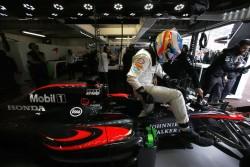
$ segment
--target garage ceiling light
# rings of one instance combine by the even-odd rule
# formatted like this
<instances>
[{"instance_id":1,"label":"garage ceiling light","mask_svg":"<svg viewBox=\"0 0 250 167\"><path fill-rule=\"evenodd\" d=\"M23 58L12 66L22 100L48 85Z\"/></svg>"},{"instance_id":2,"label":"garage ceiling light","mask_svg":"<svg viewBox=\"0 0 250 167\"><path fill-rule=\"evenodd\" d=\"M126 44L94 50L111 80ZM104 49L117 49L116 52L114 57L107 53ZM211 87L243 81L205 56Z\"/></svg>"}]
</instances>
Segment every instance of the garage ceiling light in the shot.
<instances>
[{"instance_id":1,"label":"garage ceiling light","mask_svg":"<svg viewBox=\"0 0 250 167\"><path fill-rule=\"evenodd\" d=\"M0 16L5 16L5 17L9 15L2 13L0 13Z\"/></svg>"},{"instance_id":2,"label":"garage ceiling light","mask_svg":"<svg viewBox=\"0 0 250 167\"><path fill-rule=\"evenodd\" d=\"M4 11L8 9L4 6L0 5L0 10Z\"/></svg>"},{"instance_id":3,"label":"garage ceiling light","mask_svg":"<svg viewBox=\"0 0 250 167\"><path fill-rule=\"evenodd\" d=\"M135 16L137 14L134 13L130 13L130 16Z\"/></svg>"},{"instance_id":4,"label":"garage ceiling light","mask_svg":"<svg viewBox=\"0 0 250 167\"><path fill-rule=\"evenodd\" d=\"M82 15L83 17L83 14L79 12L79 13L76 14L81 17Z\"/></svg>"},{"instance_id":5,"label":"garage ceiling light","mask_svg":"<svg viewBox=\"0 0 250 167\"><path fill-rule=\"evenodd\" d=\"M147 3L144 7L145 10L149 10L148 11L153 9L154 5L151 3Z\"/></svg>"},{"instance_id":6,"label":"garage ceiling light","mask_svg":"<svg viewBox=\"0 0 250 167\"><path fill-rule=\"evenodd\" d=\"M174 10L178 11L182 10L185 6L184 4L179 4L175 6Z\"/></svg>"},{"instance_id":7,"label":"garage ceiling light","mask_svg":"<svg viewBox=\"0 0 250 167\"><path fill-rule=\"evenodd\" d=\"M51 15L56 17L57 16L59 15L56 13L52 13Z\"/></svg>"},{"instance_id":8,"label":"garage ceiling light","mask_svg":"<svg viewBox=\"0 0 250 167\"><path fill-rule=\"evenodd\" d=\"M58 10L60 10L60 11L64 9L64 7L62 5L58 4L53 4L53 7Z\"/></svg>"},{"instance_id":9,"label":"garage ceiling light","mask_svg":"<svg viewBox=\"0 0 250 167\"><path fill-rule=\"evenodd\" d=\"M85 9L91 11L89 10L93 10L93 5L89 4L85 4L83 5Z\"/></svg>"},{"instance_id":10,"label":"garage ceiling light","mask_svg":"<svg viewBox=\"0 0 250 167\"><path fill-rule=\"evenodd\" d=\"M23 34L26 34L34 36L43 37L43 38L47 36L44 35L35 33L26 31L22 31Z\"/></svg>"},{"instance_id":11,"label":"garage ceiling light","mask_svg":"<svg viewBox=\"0 0 250 167\"><path fill-rule=\"evenodd\" d=\"M104 13L103 15L105 16L109 16L109 13Z\"/></svg>"},{"instance_id":12,"label":"garage ceiling light","mask_svg":"<svg viewBox=\"0 0 250 167\"><path fill-rule=\"evenodd\" d=\"M135 36L131 37L122 37L124 38L120 37L117 37L114 39L119 40L124 39L125 40L129 40L135 38Z\"/></svg>"},{"instance_id":13,"label":"garage ceiling light","mask_svg":"<svg viewBox=\"0 0 250 167\"><path fill-rule=\"evenodd\" d=\"M29 4L23 4L23 7L27 9L32 11L36 9L31 5Z\"/></svg>"},{"instance_id":14,"label":"garage ceiling light","mask_svg":"<svg viewBox=\"0 0 250 167\"><path fill-rule=\"evenodd\" d=\"M21 18L16 20L23 21L28 20L32 20L32 18Z\"/></svg>"},{"instance_id":15,"label":"garage ceiling light","mask_svg":"<svg viewBox=\"0 0 250 167\"><path fill-rule=\"evenodd\" d=\"M81 31L79 32L85 36L90 37L88 38L93 38L93 37Z\"/></svg>"},{"instance_id":16,"label":"garage ceiling light","mask_svg":"<svg viewBox=\"0 0 250 167\"><path fill-rule=\"evenodd\" d=\"M161 15L162 17L162 13L157 13L156 16L160 17Z\"/></svg>"},{"instance_id":17,"label":"garage ceiling light","mask_svg":"<svg viewBox=\"0 0 250 167\"><path fill-rule=\"evenodd\" d=\"M30 13L26 13L25 12L26 16L32 17L33 15Z\"/></svg>"},{"instance_id":18,"label":"garage ceiling light","mask_svg":"<svg viewBox=\"0 0 250 167\"><path fill-rule=\"evenodd\" d=\"M123 5L119 3L115 3L117 4L114 4L114 9L117 10L122 10L123 9Z\"/></svg>"}]
</instances>

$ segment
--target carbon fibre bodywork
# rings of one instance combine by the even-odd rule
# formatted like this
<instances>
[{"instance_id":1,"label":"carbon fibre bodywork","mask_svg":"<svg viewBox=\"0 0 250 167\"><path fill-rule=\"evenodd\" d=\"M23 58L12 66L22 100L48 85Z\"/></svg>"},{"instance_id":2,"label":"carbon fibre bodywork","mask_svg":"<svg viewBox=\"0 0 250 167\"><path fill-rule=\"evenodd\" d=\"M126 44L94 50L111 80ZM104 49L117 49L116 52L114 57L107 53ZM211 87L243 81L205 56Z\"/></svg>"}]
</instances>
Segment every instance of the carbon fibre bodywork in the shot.
<instances>
[{"instance_id":1,"label":"carbon fibre bodywork","mask_svg":"<svg viewBox=\"0 0 250 167\"><path fill-rule=\"evenodd\" d=\"M5 121L0 122L6 126L0 129L2 134L6 134L6 141L10 133L14 134L12 138L14 143L18 137L20 144L24 144L23 140L29 139L28 143L33 140L36 145L51 159L61 162L74 163L99 163L120 161L130 159L137 157L139 150L143 145L142 132L137 127L132 119L131 115L139 113L141 108L140 103L128 100L128 95L119 93L113 94L107 94L103 86L96 84L74 83L70 84L52 84L34 90L14 103L3 106L2 109L6 112L5 117Z\"/></svg>"}]
</instances>

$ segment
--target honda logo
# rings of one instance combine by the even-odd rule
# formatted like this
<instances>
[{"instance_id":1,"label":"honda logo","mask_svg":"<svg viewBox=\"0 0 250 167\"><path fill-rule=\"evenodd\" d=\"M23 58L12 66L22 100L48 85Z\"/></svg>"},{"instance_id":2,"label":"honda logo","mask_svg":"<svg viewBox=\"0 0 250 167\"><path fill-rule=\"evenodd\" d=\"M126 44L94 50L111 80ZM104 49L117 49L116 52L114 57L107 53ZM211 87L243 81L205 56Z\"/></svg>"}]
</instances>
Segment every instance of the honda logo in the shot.
<instances>
[{"instance_id":1,"label":"honda logo","mask_svg":"<svg viewBox=\"0 0 250 167\"><path fill-rule=\"evenodd\" d=\"M41 95L35 94L30 94L30 102L33 103L66 103L66 98L65 94L48 94L50 95L45 94Z\"/></svg>"},{"instance_id":2,"label":"honda logo","mask_svg":"<svg viewBox=\"0 0 250 167\"><path fill-rule=\"evenodd\" d=\"M35 111L42 112L46 111L44 107L42 106L33 106L35 105L30 106L22 105L8 105L8 110L17 111Z\"/></svg>"}]
</instances>

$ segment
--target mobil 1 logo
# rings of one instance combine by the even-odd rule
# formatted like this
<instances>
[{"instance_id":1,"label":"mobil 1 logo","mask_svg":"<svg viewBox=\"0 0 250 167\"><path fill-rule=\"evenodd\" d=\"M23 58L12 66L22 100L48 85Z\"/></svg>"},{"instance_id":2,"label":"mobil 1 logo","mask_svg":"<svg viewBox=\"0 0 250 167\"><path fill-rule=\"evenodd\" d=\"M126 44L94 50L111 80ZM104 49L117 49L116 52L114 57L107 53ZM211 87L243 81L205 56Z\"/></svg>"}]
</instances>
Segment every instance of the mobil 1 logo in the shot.
<instances>
[{"instance_id":1,"label":"mobil 1 logo","mask_svg":"<svg viewBox=\"0 0 250 167\"><path fill-rule=\"evenodd\" d=\"M66 103L66 95L64 94L45 94L41 95L35 94L30 94L29 99L31 103Z\"/></svg>"}]
</instances>

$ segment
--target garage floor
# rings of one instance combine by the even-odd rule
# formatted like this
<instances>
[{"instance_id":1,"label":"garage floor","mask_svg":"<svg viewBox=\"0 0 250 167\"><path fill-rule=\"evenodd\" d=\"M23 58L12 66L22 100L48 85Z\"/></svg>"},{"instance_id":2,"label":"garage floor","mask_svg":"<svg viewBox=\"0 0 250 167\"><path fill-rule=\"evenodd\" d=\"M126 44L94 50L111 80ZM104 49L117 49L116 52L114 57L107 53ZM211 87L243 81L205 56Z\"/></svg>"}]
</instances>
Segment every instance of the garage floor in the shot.
<instances>
[{"instance_id":1,"label":"garage floor","mask_svg":"<svg viewBox=\"0 0 250 167\"><path fill-rule=\"evenodd\" d=\"M225 154L216 148L212 146L210 147L200 147L196 145L193 144L194 149L184 149L162 150L157 153L156 163L156 167L208 167L238 167L239 165L239 161Z\"/></svg>"},{"instance_id":2,"label":"garage floor","mask_svg":"<svg viewBox=\"0 0 250 167\"><path fill-rule=\"evenodd\" d=\"M225 154L216 148L212 146L208 147L200 147L193 144L194 149L163 149L157 151L156 159L156 163L155 167L211 167L239 167L239 161ZM1 157L1 161L0 166L3 167L47 167L47 165L41 165L43 160L34 160L33 155L27 154L26 150L21 151L20 149L6 150L1 149L0 152Z\"/></svg>"}]
</instances>

